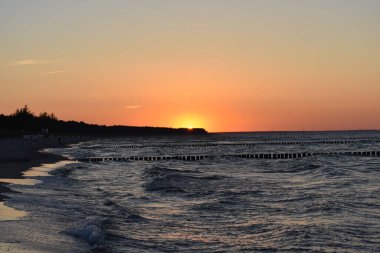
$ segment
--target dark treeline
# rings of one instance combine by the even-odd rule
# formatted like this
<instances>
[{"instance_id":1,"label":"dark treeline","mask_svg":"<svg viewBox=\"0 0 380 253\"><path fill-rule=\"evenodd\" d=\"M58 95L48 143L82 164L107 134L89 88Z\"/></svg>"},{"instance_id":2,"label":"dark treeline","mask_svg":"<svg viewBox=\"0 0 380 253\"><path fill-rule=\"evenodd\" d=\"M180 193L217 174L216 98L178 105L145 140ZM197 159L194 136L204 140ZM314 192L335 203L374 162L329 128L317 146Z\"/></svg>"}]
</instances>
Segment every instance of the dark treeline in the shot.
<instances>
[{"instance_id":1,"label":"dark treeline","mask_svg":"<svg viewBox=\"0 0 380 253\"><path fill-rule=\"evenodd\" d=\"M66 135L90 135L113 136L117 136L128 135L132 136L153 135L178 135L201 134L207 134L207 131L201 128L195 128L190 130L185 128L178 128L178 129L162 127L145 127L123 126L109 126L83 123L85 122L67 121L59 120L53 113L49 114L45 112L36 115L26 106L16 110L14 114L8 115L0 114L0 134L5 135L9 135L32 133L41 133L42 129L48 129L49 134Z\"/></svg>"}]
</instances>

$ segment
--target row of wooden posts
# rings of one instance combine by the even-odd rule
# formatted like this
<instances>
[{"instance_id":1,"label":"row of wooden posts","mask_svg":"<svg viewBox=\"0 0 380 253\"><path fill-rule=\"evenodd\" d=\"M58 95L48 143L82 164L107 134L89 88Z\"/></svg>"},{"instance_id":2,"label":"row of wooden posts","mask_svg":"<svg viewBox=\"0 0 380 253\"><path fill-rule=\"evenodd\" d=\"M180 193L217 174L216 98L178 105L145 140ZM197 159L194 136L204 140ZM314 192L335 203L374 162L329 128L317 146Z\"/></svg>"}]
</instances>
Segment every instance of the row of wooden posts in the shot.
<instances>
[{"instance_id":1,"label":"row of wooden posts","mask_svg":"<svg viewBox=\"0 0 380 253\"><path fill-rule=\"evenodd\" d=\"M327 138L299 137L290 137L292 138L286 137L272 137L252 138L234 138L218 139L202 140L198 142L208 142L227 141L245 142L264 141L310 141L314 141L319 142L317 141L337 140L341 140L339 141L346 140L367 141L375 140L379 140L380 136L378 137L372 136L374 137L352 137L332 138Z\"/></svg>"},{"instance_id":2,"label":"row of wooden posts","mask_svg":"<svg viewBox=\"0 0 380 253\"><path fill-rule=\"evenodd\" d=\"M247 146L270 145L295 145L318 144L339 144L362 143L380 143L380 139L375 139L371 140L359 141L352 140L322 141L306 141L272 142L251 142L229 143L202 143L180 144L170 144L136 145L106 145L101 148L121 148L130 149L147 148L152 147L165 148L188 147L203 147L226 146Z\"/></svg>"},{"instance_id":3,"label":"row of wooden posts","mask_svg":"<svg viewBox=\"0 0 380 253\"><path fill-rule=\"evenodd\" d=\"M339 155L352 156L364 156L369 157L371 156L380 157L380 151L347 151L345 152L317 152L287 153L283 153L251 154L237 154L215 155L184 155L162 156L142 156L120 157L97 157L81 158L73 159L74 161L87 162L117 161L150 161L171 160L175 160L194 161L201 160L209 158L229 158L233 157L240 158L265 159L294 159L307 157L319 155L326 155L335 156Z\"/></svg>"}]
</instances>

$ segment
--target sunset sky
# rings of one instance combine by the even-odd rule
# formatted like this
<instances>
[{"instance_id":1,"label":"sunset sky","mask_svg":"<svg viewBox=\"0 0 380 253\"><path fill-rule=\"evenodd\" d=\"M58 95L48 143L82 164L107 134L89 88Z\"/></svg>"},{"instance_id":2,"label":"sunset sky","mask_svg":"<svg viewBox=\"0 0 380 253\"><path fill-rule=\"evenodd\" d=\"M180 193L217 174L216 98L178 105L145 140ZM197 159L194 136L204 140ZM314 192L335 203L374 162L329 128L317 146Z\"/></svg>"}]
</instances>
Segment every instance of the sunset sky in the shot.
<instances>
[{"instance_id":1,"label":"sunset sky","mask_svg":"<svg viewBox=\"0 0 380 253\"><path fill-rule=\"evenodd\" d=\"M210 131L334 130L341 129L380 129L380 1L375 0L161 0L0 0L0 113L7 114L26 104L37 113L44 111L53 112L61 119L111 125L115 124L144 126L203 127Z\"/></svg>"}]
</instances>

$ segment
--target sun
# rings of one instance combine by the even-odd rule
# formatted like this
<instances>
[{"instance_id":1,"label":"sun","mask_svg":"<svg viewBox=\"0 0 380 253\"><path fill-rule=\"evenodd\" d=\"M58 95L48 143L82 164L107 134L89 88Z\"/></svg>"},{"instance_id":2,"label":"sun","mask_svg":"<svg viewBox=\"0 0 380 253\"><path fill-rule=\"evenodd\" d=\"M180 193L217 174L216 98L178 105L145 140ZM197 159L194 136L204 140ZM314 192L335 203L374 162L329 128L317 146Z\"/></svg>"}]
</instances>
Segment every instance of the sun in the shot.
<instances>
[{"instance_id":1,"label":"sun","mask_svg":"<svg viewBox=\"0 0 380 253\"><path fill-rule=\"evenodd\" d=\"M201 117L194 115L185 115L187 116L182 116L177 118L174 123L174 126L177 128L185 128L191 130L195 128L204 128L204 122Z\"/></svg>"}]
</instances>

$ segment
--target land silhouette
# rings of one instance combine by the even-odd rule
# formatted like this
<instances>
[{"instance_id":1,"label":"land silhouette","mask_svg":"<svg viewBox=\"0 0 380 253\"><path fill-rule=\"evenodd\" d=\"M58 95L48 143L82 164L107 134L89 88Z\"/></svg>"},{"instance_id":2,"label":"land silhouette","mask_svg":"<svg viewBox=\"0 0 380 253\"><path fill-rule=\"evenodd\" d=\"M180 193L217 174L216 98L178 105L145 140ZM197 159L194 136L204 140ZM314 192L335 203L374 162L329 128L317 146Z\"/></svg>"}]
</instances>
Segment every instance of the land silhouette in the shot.
<instances>
[{"instance_id":1,"label":"land silhouette","mask_svg":"<svg viewBox=\"0 0 380 253\"><path fill-rule=\"evenodd\" d=\"M0 137L19 136L24 134L43 133L47 133L55 135L75 135L98 136L139 136L162 135L198 135L207 134L206 130L202 128L195 128L191 129L183 128L156 127L146 126L141 127L137 126L128 126L118 125L110 126L94 124L90 124L83 122L59 120L54 113L43 112L37 115L31 111L26 104L24 107L16 109L15 113L8 115L0 114Z\"/></svg>"}]
</instances>

